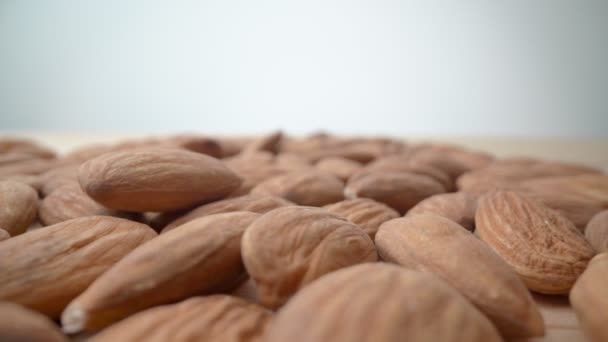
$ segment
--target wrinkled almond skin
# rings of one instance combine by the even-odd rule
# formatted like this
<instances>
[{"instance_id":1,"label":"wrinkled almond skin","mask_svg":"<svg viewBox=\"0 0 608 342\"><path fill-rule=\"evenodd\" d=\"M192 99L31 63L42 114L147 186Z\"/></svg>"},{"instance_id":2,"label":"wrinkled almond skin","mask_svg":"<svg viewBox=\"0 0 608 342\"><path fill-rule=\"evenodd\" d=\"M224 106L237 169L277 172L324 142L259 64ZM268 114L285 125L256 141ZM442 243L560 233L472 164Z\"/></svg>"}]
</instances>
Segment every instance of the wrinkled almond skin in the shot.
<instances>
[{"instance_id":1,"label":"wrinkled almond skin","mask_svg":"<svg viewBox=\"0 0 608 342\"><path fill-rule=\"evenodd\" d=\"M348 182L344 190L345 197L348 199L359 198L370 198L389 206L403 214L419 202L424 199L433 195L446 192L445 188L431 177L412 173L398 172L375 172Z\"/></svg>"},{"instance_id":2,"label":"wrinkled almond skin","mask_svg":"<svg viewBox=\"0 0 608 342\"><path fill-rule=\"evenodd\" d=\"M474 221L477 204L476 198L464 192L457 192L455 193L450 193L434 195L421 201L407 212L407 216L416 214L429 213L435 214L449 219L457 223L470 231L474 231Z\"/></svg>"},{"instance_id":3,"label":"wrinkled almond skin","mask_svg":"<svg viewBox=\"0 0 608 342\"><path fill-rule=\"evenodd\" d=\"M365 232L353 224L320 208L292 206L275 209L265 214L251 224L244 234L242 240L242 251L243 261L250 276L255 282L257 294L260 303L271 308L278 308L299 289L321 276L340 268L363 262L377 261L377 256L374 244Z\"/></svg>"},{"instance_id":4,"label":"wrinkled almond skin","mask_svg":"<svg viewBox=\"0 0 608 342\"><path fill-rule=\"evenodd\" d=\"M595 215L590 221L587 226L585 230L585 236L586 238L598 253L608 252L608 209Z\"/></svg>"},{"instance_id":5,"label":"wrinkled almond skin","mask_svg":"<svg viewBox=\"0 0 608 342\"><path fill-rule=\"evenodd\" d=\"M476 216L476 234L483 240L510 265L515 269L529 289L537 292L549 294L567 294L577 278L583 271L594 253L593 249L574 225L559 213L547 208L539 202L516 193L507 191L497 191L483 196L479 201Z\"/></svg>"},{"instance_id":6,"label":"wrinkled almond skin","mask_svg":"<svg viewBox=\"0 0 608 342\"><path fill-rule=\"evenodd\" d=\"M590 262L584 273L579 277L570 293L570 301L575 311L583 329L588 338L593 342L601 342L608 341L608 296L606 295L608 287L608 253L601 253L594 257Z\"/></svg>"},{"instance_id":7,"label":"wrinkled almond skin","mask_svg":"<svg viewBox=\"0 0 608 342\"><path fill-rule=\"evenodd\" d=\"M331 342L338 341L361 342L436 341L449 342L463 341L478 342L503 341L488 319L455 290L433 275L421 272L407 270L396 266L382 263L368 263L342 269L324 276L301 290L278 312L268 328L265 338L265 342Z\"/></svg>"},{"instance_id":8,"label":"wrinkled almond skin","mask_svg":"<svg viewBox=\"0 0 608 342\"><path fill-rule=\"evenodd\" d=\"M0 302L0 331L0 340L7 342L16 342L20 341L35 342L67 342L68 338L64 336L54 322L47 317L37 312L28 309L14 303L6 302Z\"/></svg>"},{"instance_id":9,"label":"wrinkled almond skin","mask_svg":"<svg viewBox=\"0 0 608 342\"><path fill-rule=\"evenodd\" d=\"M14 181L0 181L0 228L6 231L12 236L22 234L36 219L38 207L38 196L36 191L31 187L22 183Z\"/></svg>"},{"instance_id":10,"label":"wrinkled almond skin","mask_svg":"<svg viewBox=\"0 0 608 342\"><path fill-rule=\"evenodd\" d=\"M204 297L194 297L179 303L150 309L134 315L108 328L92 338L89 342L114 342L119 341L142 342L189 341L212 342L220 341L225 342L256 342L260 341L272 314L263 307L250 303L238 298L225 295L215 295Z\"/></svg>"},{"instance_id":11,"label":"wrinkled almond skin","mask_svg":"<svg viewBox=\"0 0 608 342\"><path fill-rule=\"evenodd\" d=\"M54 191L40 202L39 215L40 221L45 225L51 225L71 219L80 217L101 215L102 216L115 216L128 217L129 215L115 210L109 209L96 202L83 192L78 183L72 182L71 184L67 184L60 187Z\"/></svg>"},{"instance_id":12,"label":"wrinkled almond skin","mask_svg":"<svg viewBox=\"0 0 608 342\"><path fill-rule=\"evenodd\" d=\"M214 214L238 211L245 211L263 214L269 211L277 208L294 204L280 197L261 194L250 194L248 195L226 199L202 205L192 210L169 223L163 230L164 233L197 218Z\"/></svg>"},{"instance_id":13,"label":"wrinkled almond skin","mask_svg":"<svg viewBox=\"0 0 608 342\"><path fill-rule=\"evenodd\" d=\"M241 179L216 159L202 154L178 149L149 148L130 151L108 153L90 160L80 166L78 178L83 190L96 201L109 208L128 211L164 211L182 209L203 202L207 202L219 199L229 194L240 186Z\"/></svg>"},{"instance_id":14,"label":"wrinkled almond skin","mask_svg":"<svg viewBox=\"0 0 608 342\"><path fill-rule=\"evenodd\" d=\"M305 206L321 206L343 200L344 184L338 178L331 174L319 171L297 171L271 178L259 184L250 191L254 194L263 194L279 196L297 204Z\"/></svg>"},{"instance_id":15,"label":"wrinkled almond skin","mask_svg":"<svg viewBox=\"0 0 608 342\"><path fill-rule=\"evenodd\" d=\"M170 303L186 298L192 295L213 293L233 289L247 278L241 258L240 244L242 235L246 227L260 215L247 212L236 212L213 215L197 219L158 237L134 250L100 277L84 292L70 303L62 315L62 324L65 332L73 333L88 330L97 330L134 313L156 305Z\"/></svg>"},{"instance_id":16,"label":"wrinkled almond skin","mask_svg":"<svg viewBox=\"0 0 608 342\"><path fill-rule=\"evenodd\" d=\"M349 178L363 167L361 163L351 160L339 157L330 157L319 160L315 166L317 170L324 172L330 173L334 175L343 181L347 181Z\"/></svg>"},{"instance_id":17,"label":"wrinkled almond skin","mask_svg":"<svg viewBox=\"0 0 608 342\"><path fill-rule=\"evenodd\" d=\"M421 213L389 221L382 224L376 236L375 242L380 256L383 260L401 265L407 268L435 274L457 290L470 301L494 323L503 336L516 337L531 337L544 335L544 326L542 317L525 285L511 267L507 264L484 243L458 224L444 217L429 213Z\"/></svg>"},{"instance_id":18,"label":"wrinkled almond skin","mask_svg":"<svg viewBox=\"0 0 608 342\"><path fill-rule=\"evenodd\" d=\"M57 318L66 305L83 291L99 276L133 249L156 236L155 232L146 225L124 219L102 216L94 216L70 220L9 239L0 243L0 299L18 303L53 318Z\"/></svg>"},{"instance_id":19,"label":"wrinkled almond skin","mask_svg":"<svg viewBox=\"0 0 608 342\"><path fill-rule=\"evenodd\" d=\"M332 213L345 218L365 231L370 237L373 240L379 227L383 222L396 218L400 216L398 212L384 204L367 198L360 198L356 199L351 199L324 206L325 209Z\"/></svg>"}]
</instances>

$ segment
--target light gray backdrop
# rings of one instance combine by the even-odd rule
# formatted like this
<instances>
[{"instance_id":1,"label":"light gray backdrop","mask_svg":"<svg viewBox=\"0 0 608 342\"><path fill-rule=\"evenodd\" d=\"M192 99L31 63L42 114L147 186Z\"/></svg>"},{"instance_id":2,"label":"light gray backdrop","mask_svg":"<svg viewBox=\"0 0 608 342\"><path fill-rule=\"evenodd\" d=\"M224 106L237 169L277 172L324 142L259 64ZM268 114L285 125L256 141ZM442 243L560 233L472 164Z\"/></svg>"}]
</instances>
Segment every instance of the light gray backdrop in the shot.
<instances>
[{"instance_id":1,"label":"light gray backdrop","mask_svg":"<svg viewBox=\"0 0 608 342\"><path fill-rule=\"evenodd\" d=\"M608 0L509 0L412 1L398 0L304 0L111 1L59 0L52 1L0 0L0 130L125 131L201 130L215 132L258 132L281 127L298 134L323 127L338 132L358 133L551 136L608 136Z\"/></svg>"}]
</instances>

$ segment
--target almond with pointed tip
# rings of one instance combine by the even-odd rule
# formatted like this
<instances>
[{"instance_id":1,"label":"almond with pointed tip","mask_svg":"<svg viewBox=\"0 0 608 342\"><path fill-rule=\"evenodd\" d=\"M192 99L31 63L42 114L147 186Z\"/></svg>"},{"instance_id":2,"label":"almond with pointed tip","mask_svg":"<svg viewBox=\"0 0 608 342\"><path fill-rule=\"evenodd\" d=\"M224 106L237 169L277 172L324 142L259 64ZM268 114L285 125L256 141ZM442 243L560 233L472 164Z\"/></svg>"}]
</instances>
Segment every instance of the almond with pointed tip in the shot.
<instances>
[{"instance_id":1,"label":"almond with pointed tip","mask_svg":"<svg viewBox=\"0 0 608 342\"><path fill-rule=\"evenodd\" d=\"M474 220L477 203L476 198L464 192L437 194L423 200L417 204L407 212L407 216L416 214L429 213L435 214L449 219L457 223L470 231L474 231Z\"/></svg>"},{"instance_id":2,"label":"almond with pointed tip","mask_svg":"<svg viewBox=\"0 0 608 342\"><path fill-rule=\"evenodd\" d=\"M72 333L99 329L139 311L158 305L175 302L193 295L214 293L233 289L246 279L246 274L241 258L241 236L248 225L260 215L248 212L234 212L207 216L191 221L180 227L158 237L134 250L100 277L85 291L71 302L63 313L61 319L64 331Z\"/></svg>"},{"instance_id":3,"label":"almond with pointed tip","mask_svg":"<svg viewBox=\"0 0 608 342\"><path fill-rule=\"evenodd\" d=\"M38 196L36 191L31 187L22 183L14 181L0 181L0 228L6 231L12 236L22 234L36 219L38 207Z\"/></svg>"},{"instance_id":4,"label":"almond with pointed tip","mask_svg":"<svg viewBox=\"0 0 608 342\"><path fill-rule=\"evenodd\" d=\"M109 208L128 211L164 211L181 209L200 203L221 199L239 187L242 180L218 160L206 155L179 149L157 148L147 148L129 151L108 153L90 160L81 165L79 171L79 181L84 191L96 201Z\"/></svg>"},{"instance_id":5,"label":"almond with pointed tip","mask_svg":"<svg viewBox=\"0 0 608 342\"><path fill-rule=\"evenodd\" d=\"M146 225L123 219L104 216L93 216L74 219L16 236L0 243L0 299L15 302L40 312L52 318L57 318L66 305L88 287L94 280L135 248L156 236L155 232Z\"/></svg>"},{"instance_id":6,"label":"almond with pointed tip","mask_svg":"<svg viewBox=\"0 0 608 342\"><path fill-rule=\"evenodd\" d=\"M228 342L257 342L261 340L267 325L272 316L271 312L260 306L245 301L239 298L225 295L214 295L205 297L194 297L179 303L150 309L134 315L109 327L92 338L90 342L140 341L144 342L187 341L213 342L217 341Z\"/></svg>"},{"instance_id":7,"label":"almond with pointed tip","mask_svg":"<svg viewBox=\"0 0 608 342\"><path fill-rule=\"evenodd\" d=\"M588 224L585 230L585 236L590 243L593 247L597 253L608 252L608 210L604 210L593 217Z\"/></svg>"},{"instance_id":8,"label":"almond with pointed tip","mask_svg":"<svg viewBox=\"0 0 608 342\"><path fill-rule=\"evenodd\" d=\"M342 269L324 276L301 290L278 312L268 328L265 338L265 342L329 342L338 341L361 342L439 341L446 342L466 341L473 342L497 342L502 340L496 329L488 319L455 290L432 274L408 270L385 263L368 263Z\"/></svg>"},{"instance_id":9,"label":"almond with pointed tip","mask_svg":"<svg viewBox=\"0 0 608 342\"><path fill-rule=\"evenodd\" d=\"M594 255L594 250L574 224L557 212L546 207L539 202L514 192L498 191L483 196L479 201L475 219L476 225L476 234L510 265L515 269L529 289L537 292L549 294L567 294L577 278L584 270L588 262Z\"/></svg>"},{"instance_id":10,"label":"almond with pointed tip","mask_svg":"<svg viewBox=\"0 0 608 342\"><path fill-rule=\"evenodd\" d=\"M271 308L277 308L287 301L298 290L319 277L340 268L363 262L377 261L377 256L374 244L365 232L353 224L320 208L293 206L276 209L265 214L251 224L244 233L242 241L242 251L243 261L250 277L254 280L258 298L260 303Z\"/></svg>"},{"instance_id":11,"label":"almond with pointed tip","mask_svg":"<svg viewBox=\"0 0 608 342\"><path fill-rule=\"evenodd\" d=\"M267 180L259 184L251 190L251 193L264 194L278 196L300 205L307 206L321 206L340 201L344 199L343 193L344 185L338 178L331 174L319 171L297 171L274 177Z\"/></svg>"},{"instance_id":12,"label":"almond with pointed tip","mask_svg":"<svg viewBox=\"0 0 608 342\"><path fill-rule=\"evenodd\" d=\"M458 224L444 217L429 213L422 213L388 221L381 225L375 240L379 255L383 260L402 265L407 268L433 273L455 288L491 320L505 337L531 337L544 335L544 326L542 317L525 285L511 267L492 251L488 246Z\"/></svg>"},{"instance_id":13,"label":"almond with pointed tip","mask_svg":"<svg viewBox=\"0 0 608 342\"><path fill-rule=\"evenodd\" d=\"M351 199L324 206L323 208L334 214L345 218L365 231L370 237L373 240L376 233L379 227L383 222L396 218L400 216L398 212L384 204L367 198L359 198L355 199Z\"/></svg>"}]
</instances>

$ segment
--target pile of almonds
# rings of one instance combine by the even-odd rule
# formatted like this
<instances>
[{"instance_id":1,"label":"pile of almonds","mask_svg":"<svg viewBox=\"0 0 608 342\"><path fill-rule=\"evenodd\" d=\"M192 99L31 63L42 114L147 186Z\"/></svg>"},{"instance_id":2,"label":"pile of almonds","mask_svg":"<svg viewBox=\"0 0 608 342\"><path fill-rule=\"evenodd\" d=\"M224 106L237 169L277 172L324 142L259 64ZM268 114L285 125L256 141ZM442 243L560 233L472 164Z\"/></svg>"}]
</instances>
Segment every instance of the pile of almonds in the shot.
<instances>
[{"instance_id":1,"label":"pile of almonds","mask_svg":"<svg viewBox=\"0 0 608 342\"><path fill-rule=\"evenodd\" d=\"M356 341L520 341L545 335L547 328L532 293L568 297L589 341L608 341L608 176L598 169L569 163L523 158L496 159L488 154L443 144L415 144L387 138L339 137L322 133L298 139L278 132L257 138L186 135L129 140L112 145L88 145L61 156L36 142L17 138L0 138L0 341L260 341L277 342Z\"/></svg>"}]
</instances>

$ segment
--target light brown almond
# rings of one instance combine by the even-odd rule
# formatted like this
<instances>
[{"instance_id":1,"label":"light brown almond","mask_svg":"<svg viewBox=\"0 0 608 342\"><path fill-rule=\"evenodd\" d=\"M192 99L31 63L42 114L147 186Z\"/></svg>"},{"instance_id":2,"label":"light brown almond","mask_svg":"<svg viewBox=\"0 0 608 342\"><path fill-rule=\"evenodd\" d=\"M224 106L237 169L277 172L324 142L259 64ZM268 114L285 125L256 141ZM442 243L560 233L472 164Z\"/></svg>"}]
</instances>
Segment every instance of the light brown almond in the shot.
<instances>
[{"instance_id":1,"label":"light brown almond","mask_svg":"<svg viewBox=\"0 0 608 342\"><path fill-rule=\"evenodd\" d=\"M576 279L583 271L594 253L593 249L573 224L560 214L531 199L514 192L498 191L486 195L480 199L475 219L476 223L476 233L484 241L509 264L513 267L530 289L537 292L551 294L567 294Z\"/></svg>"},{"instance_id":2,"label":"light brown almond","mask_svg":"<svg viewBox=\"0 0 608 342\"><path fill-rule=\"evenodd\" d=\"M588 267L576 282L570 293L570 301L577 315L583 329L589 339L593 342L603 342L608 341L608 297L605 292L608 288L608 253L601 253L594 257L590 262Z\"/></svg>"},{"instance_id":3,"label":"light brown almond","mask_svg":"<svg viewBox=\"0 0 608 342\"><path fill-rule=\"evenodd\" d=\"M6 240L10 238L10 237L9 233L2 229L0 229L0 241Z\"/></svg>"},{"instance_id":4,"label":"light brown almond","mask_svg":"<svg viewBox=\"0 0 608 342\"><path fill-rule=\"evenodd\" d=\"M297 204L305 206L321 206L340 201L344 199L343 193L344 185L338 178L331 174L319 171L296 171L271 178L259 184L250 191L254 194L262 194L278 196Z\"/></svg>"},{"instance_id":5,"label":"light brown almond","mask_svg":"<svg viewBox=\"0 0 608 342\"><path fill-rule=\"evenodd\" d=\"M399 217L399 213L385 204L366 198L360 198L356 199L351 199L324 206L325 209L332 213L345 218L365 231L370 237L373 240L376 233L379 227L383 222Z\"/></svg>"},{"instance_id":6,"label":"light brown almond","mask_svg":"<svg viewBox=\"0 0 608 342\"><path fill-rule=\"evenodd\" d=\"M343 181L347 181L349 178L363 167L361 163L351 160L339 157L329 157L321 159L317 162L315 166L317 170L324 172L330 173L337 177Z\"/></svg>"},{"instance_id":7,"label":"light brown almond","mask_svg":"<svg viewBox=\"0 0 608 342\"><path fill-rule=\"evenodd\" d=\"M262 214L274 209L285 206L294 205L294 204L280 197L261 194L251 194L243 196L230 198L202 205L180 216L167 225L163 230L163 233L173 229L197 218L214 214L238 211L245 211L258 213Z\"/></svg>"},{"instance_id":8,"label":"light brown almond","mask_svg":"<svg viewBox=\"0 0 608 342\"><path fill-rule=\"evenodd\" d=\"M108 328L92 338L90 342L109 342L124 341L139 342L189 341L212 342L259 342L273 314L262 307L237 298L225 295L215 295L206 297L194 297L177 304L163 306L147 310L132 316Z\"/></svg>"},{"instance_id":9,"label":"light brown almond","mask_svg":"<svg viewBox=\"0 0 608 342\"><path fill-rule=\"evenodd\" d=\"M594 216L589 222L585 230L585 236L590 243L593 247L598 253L608 252L608 210L604 210Z\"/></svg>"},{"instance_id":10,"label":"light brown almond","mask_svg":"<svg viewBox=\"0 0 608 342\"><path fill-rule=\"evenodd\" d=\"M78 172L79 164L68 164L63 166L54 168L44 173L39 176L41 185L40 188L40 192L43 197L49 195L56 189L67 184L78 182Z\"/></svg>"},{"instance_id":11,"label":"light brown almond","mask_svg":"<svg viewBox=\"0 0 608 342\"><path fill-rule=\"evenodd\" d=\"M281 131L277 131L261 137L256 139L252 141L246 145L241 153L247 154L261 151L265 151L269 152L273 154L277 154L279 150L283 135Z\"/></svg>"},{"instance_id":12,"label":"light brown almond","mask_svg":"<svg viewBox=\"0 0 608 342\"><path fill-rule=\"evenodd\" d=\"M12 236L22 234L36 219L38 207L38 196L36 191L31 187L22 183L14 181L0 181L0 228L6 231Z\"/></svg>"},{"instance_id":13,"label":"light brown almond","mask_svg":"<svg viewBox=\"0 0 608 342\"><path fill-rule=\"evenodd\" d=\"M250 276L255 282L257 296L261 304L271 308L279 307L301 288L321 276L337 269L359 263L377 260L376 250L372 241L363 230L351 223L322 209L309 207L290 206L272 210L253 222L243 235L242 248L243 261Z\"/></svg>"},{"instance_id":14,"label":"light brown almond","mask_svg":"<svg viewBox=\"0 0 608 342\"><path fill-rule=\"evenodd\" d=\"M25 153L36 156L40 158L51 159L55 157L55 152L49 148L44 146L33 140L25 138L13 137L4 137L0 139L0 154L5 153L17 152L20 153Z\"/></svg>"},{"instance_id":15,"label":"light brown almond","mask_svg":"<svg viewBox=\"0 0 608 342\"><path fill-rule=\"evenodd\" d=\"M37 312L28 309L16 304L8 302L0 302L0 331L0 340L7 342L67 342L68 338L64 336L54 322L47 317Z\"/></svg>"},{"instance_id":16,"label":"light brown almond","mask_svg":"<svg viewBox=\"0 0 608 342\"><path fill-rule=\"evenodd\" d=\"M108 153L88 161L79 168L79 181L84 191L96 201L109 208L128 211L161 211L181 209L203 202L208 202L222 198L239 187L242 180L216 159L202 154L176 149L162 149L153 148L122 152Z\"/></svg>"},{"instance_id":17,"label":"light brown almond","mask_svg":"<svg viewBox=\"0 0 608 342\"><path fill-rule=\"evenodd\" d=\"M361 342L436 341L448 342L455 341L486 342L502 340L492 323L462 296L438 278L430 274L407 270L392 265L380 263L369 263L346 268L324 276L300 291L278 312L268 328L265 342L329 342L338 341Z\"/></svg>"},{"instance_id":18,"label":"light brown almond","mask_svg":"<svg viewBox=\"0 0 608 342\"><path fill-rule=\"evenodd\" d=\"M474 231L474 221L477 204L476 198L466 193L460 192L455 193L437 194L423 200L417 204L407 212L407 216L415 214L430 213L445 217L457 223L470 231Z\"/></svg>"},{"instance_id":19,"label":"light brown almond","mask_svg":"<svg viewBox=\"0 0 608 342\"><path fill-rule=\"evenodd\" d=\"M383 260L401 265L407 268L433 273L455 288L491 320L505 337L525 337L542 336L544 332L543 320L527 288L512 268L497 255L485 244L458 224L444 217L429 213L422 213L388 221L381 225L375 240L379 255Z\"/></svg>"},{"instance_id":20,"label":"light brown almond","mask_svg":"<svg viewBox=\"0 0 608 342\"><path fill-rule=\"evenodd\" d=\"M348 182L345 188L344 192L346 199L361 198L370 198L387 205L398 211L402 214L424 199L433 195L446 192L446 189L439 183L430 177L418 174L401 172L397 173L391 172L376 172Z\"/></svg>"},{"instance_id":21,"label":"light brown almond","mask_svg":"<svg viewBox=\"0 0 608 342\"><path fill-rule=\"evenodd\" d=\"M66 305L83 291L101 274L136 247L156 236L155 232L146 225L124 219L102 216L94 216L74 219L8 239L0 244L0 299L15 302L45 314L50 317L57 318Z\"/></svg>"},{"instance_id":22,"label":"light brown almond","mask_svg":"<svg viewBox=\"0 0 608 342\"><path fill-rule=\"evenodd\" d=\"M71 302L63 313L61 318L64 331L72 333L88 330L97 330L137 312L156 305L175 302L193 295L213 293L233 289L246 279L246 273L241 259L240 242L245 228L260 215L243 211L207 216L191 221L176 229L160 236L134 250L100 277L85 291Z\"/></svg>"}]
</instances>

